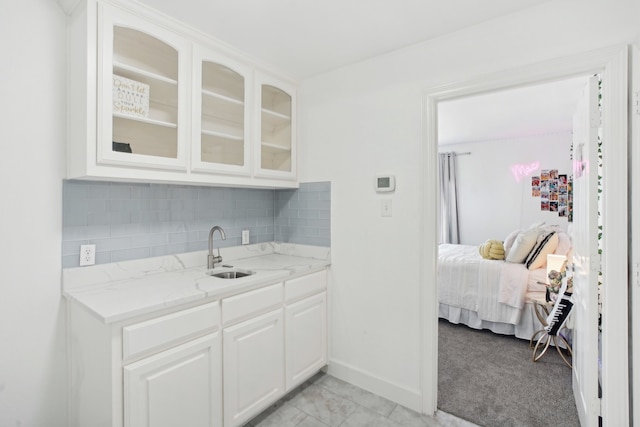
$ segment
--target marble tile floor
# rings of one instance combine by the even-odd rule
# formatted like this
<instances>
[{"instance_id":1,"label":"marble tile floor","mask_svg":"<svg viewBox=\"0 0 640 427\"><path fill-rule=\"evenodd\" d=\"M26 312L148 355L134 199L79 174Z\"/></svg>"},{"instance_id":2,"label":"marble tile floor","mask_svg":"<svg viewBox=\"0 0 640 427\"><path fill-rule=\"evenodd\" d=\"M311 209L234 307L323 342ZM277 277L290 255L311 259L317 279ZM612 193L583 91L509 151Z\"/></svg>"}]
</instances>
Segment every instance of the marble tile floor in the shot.
<instances>
[{"instance_id":1,"label":"marble tile floor","mask_svg":"<svg viewBox=\"0 0 640 427\"><path fill-rule=\"evenodd\" d=\"M477 427L476 425L451 415L438 411L435 418L428 417L327 374L319 373L280 400L250 421L245 427L372 427Z\"/></svg>"}]
</instances>

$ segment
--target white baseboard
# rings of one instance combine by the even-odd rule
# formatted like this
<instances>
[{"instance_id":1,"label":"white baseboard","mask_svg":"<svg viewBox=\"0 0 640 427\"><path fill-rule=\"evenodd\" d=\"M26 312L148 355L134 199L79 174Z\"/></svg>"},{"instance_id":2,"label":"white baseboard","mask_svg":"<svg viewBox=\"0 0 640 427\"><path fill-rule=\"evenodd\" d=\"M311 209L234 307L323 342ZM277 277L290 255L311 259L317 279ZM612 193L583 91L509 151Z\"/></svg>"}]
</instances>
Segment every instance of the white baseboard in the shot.
<instances>
[{"instance_id":1,"label":"white baseboard","mask_svg":"<svg viewBox=\"0 0 640 427\"><path fill-rule=\"evenodd\" d=\"M390 382L378 376L335 359L330 359L327 369L327 373L335 377L397 403L405 407L420 413L422 412L422 397L420 391Z\"/></svg>"}]
</instances>

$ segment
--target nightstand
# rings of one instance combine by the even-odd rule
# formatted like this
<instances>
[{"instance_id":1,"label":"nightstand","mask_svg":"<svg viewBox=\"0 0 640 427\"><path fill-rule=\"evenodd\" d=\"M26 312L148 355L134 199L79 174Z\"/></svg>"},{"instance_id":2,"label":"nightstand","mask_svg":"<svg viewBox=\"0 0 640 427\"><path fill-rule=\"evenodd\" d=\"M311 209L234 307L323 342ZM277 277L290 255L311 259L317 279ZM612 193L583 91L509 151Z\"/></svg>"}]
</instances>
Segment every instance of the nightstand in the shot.
<instances>
[{"instance_id":1,"label":"nightstand","mask_svg":"<svg viewBox=\"0 0 640 427\"><path fill-rule=\"evenodd\" d=\"M572 367L571 359L572 357L572 349L569 343L559 330L558 335L549 335L545 327L548 326L547 319L550 311L553 307L554 303L540 298L532 298L528 299L533 305L534 311L543 328L534 332L530 340L530 346L533 350L532 360L535 362L541 359L546 353L552 342L558 353L567 366ZM562 344L564 348L559 345Z\"/></svg>"}]
</instances>

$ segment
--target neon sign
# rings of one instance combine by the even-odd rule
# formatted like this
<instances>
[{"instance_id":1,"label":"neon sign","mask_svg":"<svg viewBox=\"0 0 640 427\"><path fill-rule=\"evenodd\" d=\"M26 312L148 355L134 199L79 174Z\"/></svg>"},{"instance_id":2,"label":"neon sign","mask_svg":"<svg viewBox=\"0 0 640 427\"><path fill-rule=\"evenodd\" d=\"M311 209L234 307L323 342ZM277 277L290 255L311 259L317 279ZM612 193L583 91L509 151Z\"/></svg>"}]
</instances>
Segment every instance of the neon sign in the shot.
<instances>
[{"instance_id":1,"label":"neon sign","mask_svg":"<svg viewBox=\"0 0 640 427\"><path fill-rule=\"evenodd\" d=\"M515 164L510 167L511 171L517 183L521 182L524 177L530 176L536 171L540 168L540 163L536 161L530 164Z\"/></svg>"}]
</instances>

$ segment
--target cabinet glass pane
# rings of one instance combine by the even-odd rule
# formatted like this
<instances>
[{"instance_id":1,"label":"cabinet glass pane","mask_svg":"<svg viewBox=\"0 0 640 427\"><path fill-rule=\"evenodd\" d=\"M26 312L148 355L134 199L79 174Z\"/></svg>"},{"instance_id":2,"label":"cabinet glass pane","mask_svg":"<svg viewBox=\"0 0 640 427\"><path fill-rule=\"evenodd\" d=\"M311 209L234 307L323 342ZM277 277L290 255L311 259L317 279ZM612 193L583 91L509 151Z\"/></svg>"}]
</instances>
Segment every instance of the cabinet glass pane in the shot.
<instances>
[{"instance_id":1,"label":"cabinet glass pane","mask_svg":"<svg viewBox=\"0 0 640 427\"><path fill-rule=\"evenodd\" d=\"M244 156L245 148L244 131L245 119L244 114L245 108L244 77L236 72L220 64L205 61L202 65L202 99L201 160L205 162L232 165L243 166L245 162Z\"/></svg>"},{"instance_id":2,"label":"cabinet glass pane","mask_svg":"<svg viewBox=\"0 0 640 427\"><path fill-rule=\"evenodd\" d=\"M261 169L291 172L291 124L292 102L291 96L278 88L268 85L263 85L261 97L262 101L261 110Z\"/></svg>"},{"instance_id":3,"label":"cabinet glass pane","mask_svg":"<svg viewBox=\"0 0 640 427\"><path fill-rule=\"evenodd\" d=\"M178 51L160 40L142 32L126 27L114 26L112 107L113 115L113 151L163 157L176 158L178 149Z\"/></svg>"}]
</instances>

